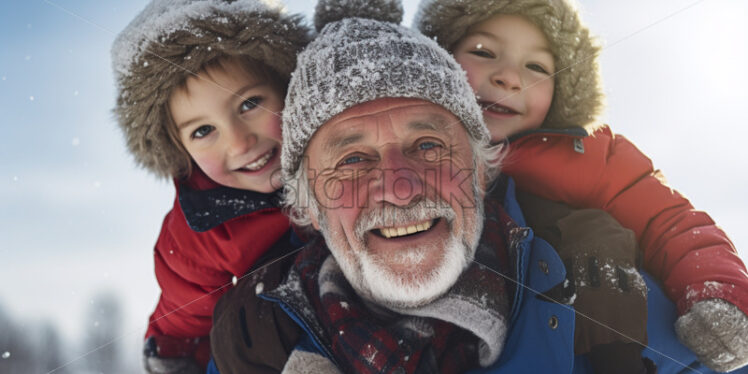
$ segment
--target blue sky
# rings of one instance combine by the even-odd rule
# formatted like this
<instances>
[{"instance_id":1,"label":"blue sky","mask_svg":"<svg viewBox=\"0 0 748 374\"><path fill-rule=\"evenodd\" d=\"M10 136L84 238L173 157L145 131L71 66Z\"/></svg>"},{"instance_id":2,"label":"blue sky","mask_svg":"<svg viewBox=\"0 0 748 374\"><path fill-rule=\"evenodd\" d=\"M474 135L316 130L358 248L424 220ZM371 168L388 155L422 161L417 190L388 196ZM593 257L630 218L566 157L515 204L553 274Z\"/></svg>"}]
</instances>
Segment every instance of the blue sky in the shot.
<instances>
[{"instance_id":1,"label":"blue sky","mask_svg":"<svg viewBox=\"0 0 748 374\"><path fill-rule=\"evenodd\" d=\"M172 204L173 190L169 182L159 181L134 166L110 112L114 102L114 90L108 50L116 34L145 6L146 1L78 0L0 1L0 113L2 133L0 150L0 304L13 316L30 321L48 317L60 325L66 337L75 338L89 322L82 319L95 291L111 290L119 295L126 308L123 341L137 345L144 331L146 319L156 302L158 291L153 272L152 248L163 217ZM582 2L584 19L606 44L601 60L608 99L607 121L649 155L674 187L686 195L698 209L706 210L730 234L743 258L748 258L748 241L745 192L748 188L748 159L745 155L748 119L744 109L748 82L748 28L741 19L748 13L748 3L728 0L684 1L680 0L615 2L592 0ZM314 5L308 1L287 2L289 10L311 14ZM405 23L410 23L416 2L406 1Z\"/></svg>"}]
</instances>

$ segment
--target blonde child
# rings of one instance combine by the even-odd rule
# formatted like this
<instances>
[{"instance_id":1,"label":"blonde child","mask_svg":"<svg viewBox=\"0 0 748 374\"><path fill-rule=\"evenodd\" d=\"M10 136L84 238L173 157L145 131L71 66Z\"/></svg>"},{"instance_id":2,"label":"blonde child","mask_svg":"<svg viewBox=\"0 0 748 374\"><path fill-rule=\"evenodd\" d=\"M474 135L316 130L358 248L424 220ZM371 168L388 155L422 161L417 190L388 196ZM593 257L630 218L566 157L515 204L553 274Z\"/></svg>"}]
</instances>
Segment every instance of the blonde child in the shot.
<instances>
[{"instance_id":1,"label":"blonde child","mask_svg":"<svg viewBox=\"0 0 748 374\"><path fill-rule=\"evenodd\" d=\"M119 35L111 50L118 91L115 113L130 150L139 165L160 177L173 178L176 189L175 204L165 218L154 251L156 277L161 287L161 297L149 321L144 352L144 364L148 373L201 372L209 360L209 335L214 305L234 279L241 277L270 254L288 250L292 246L288 220L280 211L277 190L280 186L280 115L290 72L294 69L297 52L308 42L310 34L298 16L287 15L279 4L258 0L153 0Z\"/></svg>"},{"instance_id":2,"label":"blonde child","mask_svg":"<svg viewBox=\"0 0 748 374\"><path fill-rule=\"evenodd\" d=\"M675 327L681 341L698 355L701 362L718 371L732 370L748 363L748 279L745 266L739 258L731 242L706 213L695 210L687 199L666 185L660 173L653 168L651 161L626 139L597 121L603 105L597 62L599 48L579 19L575 6L566 0L424 0L413 24L452 53L464 69L482 107L493 141L510 140L510 152L502 171L514 178L519 188L551 200L565 203L577 208L601 208L636 234L645 270L661 281L668 296L676 303L679 314Z\"/></svg>"}]
</instances>

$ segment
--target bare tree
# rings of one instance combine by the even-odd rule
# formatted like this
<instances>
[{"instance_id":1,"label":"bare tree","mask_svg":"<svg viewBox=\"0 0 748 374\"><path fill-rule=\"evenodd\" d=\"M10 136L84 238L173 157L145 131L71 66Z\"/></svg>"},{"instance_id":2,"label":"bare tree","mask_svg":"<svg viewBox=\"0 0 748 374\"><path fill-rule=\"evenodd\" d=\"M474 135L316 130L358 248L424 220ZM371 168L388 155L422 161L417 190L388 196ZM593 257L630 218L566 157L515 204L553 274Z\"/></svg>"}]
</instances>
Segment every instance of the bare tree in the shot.
<instances>
[{"instance_id":1,"label":"bare tree","mask_svg":"<svg viewBox=\"0 0 748 374\"><path fill-rule=\"evenodd\" d=\"M94 373L116 373L120 371L121 364L120 359L120 344L119 340L122 329L122 313L120 304L113 292L103 292L94 297L84 322L87 330L85 337L84 350L92 353L85 357L87 369Z\"/></svg>"},{"instance_id":2,"label":"bare tree","mask_svg":"<svg viewBox=\"0 0 748 374\"><path fill-rule=\"evenodd\" d=\"M0 305L0 373L32 373L34 369L32 349L28 336L24 331L24 325L15 323Z\"/></svg>"},{"instance_id":3,"label":"bare tree","mask_svg":"<svg viewBox=\"0 0 748 374\"><path fill-rule=\"evenodd\" d=\"M68 368L63 366L65 362L63 358L62 345L57 329L50 322L45 322L40 325L38 336L39 338L35 350L40 371L38 372L48 373L54 370L54 374L63 374L68 373Z\"/></svg>"}]
</instances>

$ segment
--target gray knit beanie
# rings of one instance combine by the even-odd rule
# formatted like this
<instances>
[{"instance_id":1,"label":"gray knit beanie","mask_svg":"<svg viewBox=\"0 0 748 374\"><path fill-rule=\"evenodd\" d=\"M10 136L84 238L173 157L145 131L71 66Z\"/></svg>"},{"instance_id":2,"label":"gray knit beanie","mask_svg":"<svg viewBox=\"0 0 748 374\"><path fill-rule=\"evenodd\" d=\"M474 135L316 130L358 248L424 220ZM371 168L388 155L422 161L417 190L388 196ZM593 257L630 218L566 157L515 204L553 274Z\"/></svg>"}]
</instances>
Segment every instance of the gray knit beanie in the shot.
<instances>
[{"instance_id":1,"label":"gray knit beanie","mask_svg":"<svg viewBox=\"0 0 748 374\"><path fill-rule=\"evenodd\" d=\"M169 135L167 128L169 124L168 101L172 91L207 64L219 58L238 57L260 62L279 74L282 79L287 79L295 67L296 55L310 40L310 30L303 25L301 16L288 15L276 0L152 0L141 12L118 36L112 47L112 60L118 91L114 113L125 136L128 148L139 165L162 177L186 177L192 161L178 142Z\"/></svg>"},{"instance_id":2,"label":"gray knit beanie","mask_svg":"<svg viewBox=\"0 0 748 374\"><path fill-rule=\"evenodd\" d=\"M547 38L554 56L556 69L554 96L546 119L541 127L548 128L566 128L574 126L582 126L591 131L600 126L599 117L604 105L604 94L602 90L598 58L600 47L587 28L580 20L574 0L422 0L412 24L424 34L435 39L440 45L451 51L459 40L463 38L471 27L496 15L518 15L524 17L537 26Z\"/></svg>"},{"instance_id":3,"label":"gray knit beanie","mask_svg":"<svg viewBox=\"0 0 748 374\"><path fill-rule=\"evenodd\" d=\"M432 40L413 30L398 25L402 17L402 8L398 0L321 0L317 5L315 18L317 27L322 28L318 36L299 54L297 67L289 84L283 116L282 167L286 178L292 178L300 165L300 161L308 143L317 129L338 114L353 106L380 98L418 98L440 105L457 116L471 137L479 142L487 142L490 137L482 118L482 112L475 99L464 72L451 55Z\"/></svg>"}]
</instances>

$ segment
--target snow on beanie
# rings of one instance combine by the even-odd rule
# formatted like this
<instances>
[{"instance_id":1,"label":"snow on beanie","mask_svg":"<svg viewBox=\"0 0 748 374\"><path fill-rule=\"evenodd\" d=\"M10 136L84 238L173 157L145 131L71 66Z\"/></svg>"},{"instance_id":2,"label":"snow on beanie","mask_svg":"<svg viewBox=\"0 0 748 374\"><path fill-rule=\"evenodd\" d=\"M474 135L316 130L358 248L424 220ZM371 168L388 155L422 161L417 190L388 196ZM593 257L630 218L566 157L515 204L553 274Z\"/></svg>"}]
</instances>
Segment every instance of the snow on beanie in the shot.
<instances>
[{"instance_id":1,"label":"snow on beanie","mask_svg":"<svg viewBox=\"0 0 748 374\"><path fill-rule=\"evenodd\" d=\"M402 17L402 8L399 0L321 0L316 7L315 23L320 32L298 57L298 63L289 84L283 115L282 167L286 178L292 178L300 165L300 161L309 141L318 128L336 115L353 106L380 98L419 98L442 106L458 117L471 137L480 142L487 142L490 137L483 121L481 110L468 83L464 72L451 55L430 39L418 32L399 25Z\"/></svg>"},{"instance_id":2,"label":"snow on beanie","mask_svg":"<svg viewBox=\"0 0 748 374\"><path fill-rule=\"evenodd\" d=\"M537 26L548 39L555 61L556 70L554 96L547 116L542 126L546 128L565 128L575 126L583 126L590 131L601 125L599 117L604 106L604 94L602 90L598 58L600 47L580 19L574 0L422 0L412 24L426 35L433 38L445 48L451 51L459 40L463 38L471 27L496 15L518 15L524 17Z\"/></svg>"},{"instance_id":3,"label":"snow on beanie","mask_svg":"<svg viewBox=\"0 0 748 374\"><path fill-rule=\"evenodd\" d=\"M206 64L218 58L227 57L247 58L263 63L283 77L288 78L295 67L296 55L310 40L310 30L303 24L300 16L286 14L284 8L275 0L152 0L141 12L118 36L112 46L112 62L117 85L117 100L114 113L125 136L128 148L139 165L162 177L185 177L190 168L190 160L177 141L169 136L167 128L169 124L168 99L174 88L184 83L189 76L194 76Z\"/></svg>"}]
</instances>

